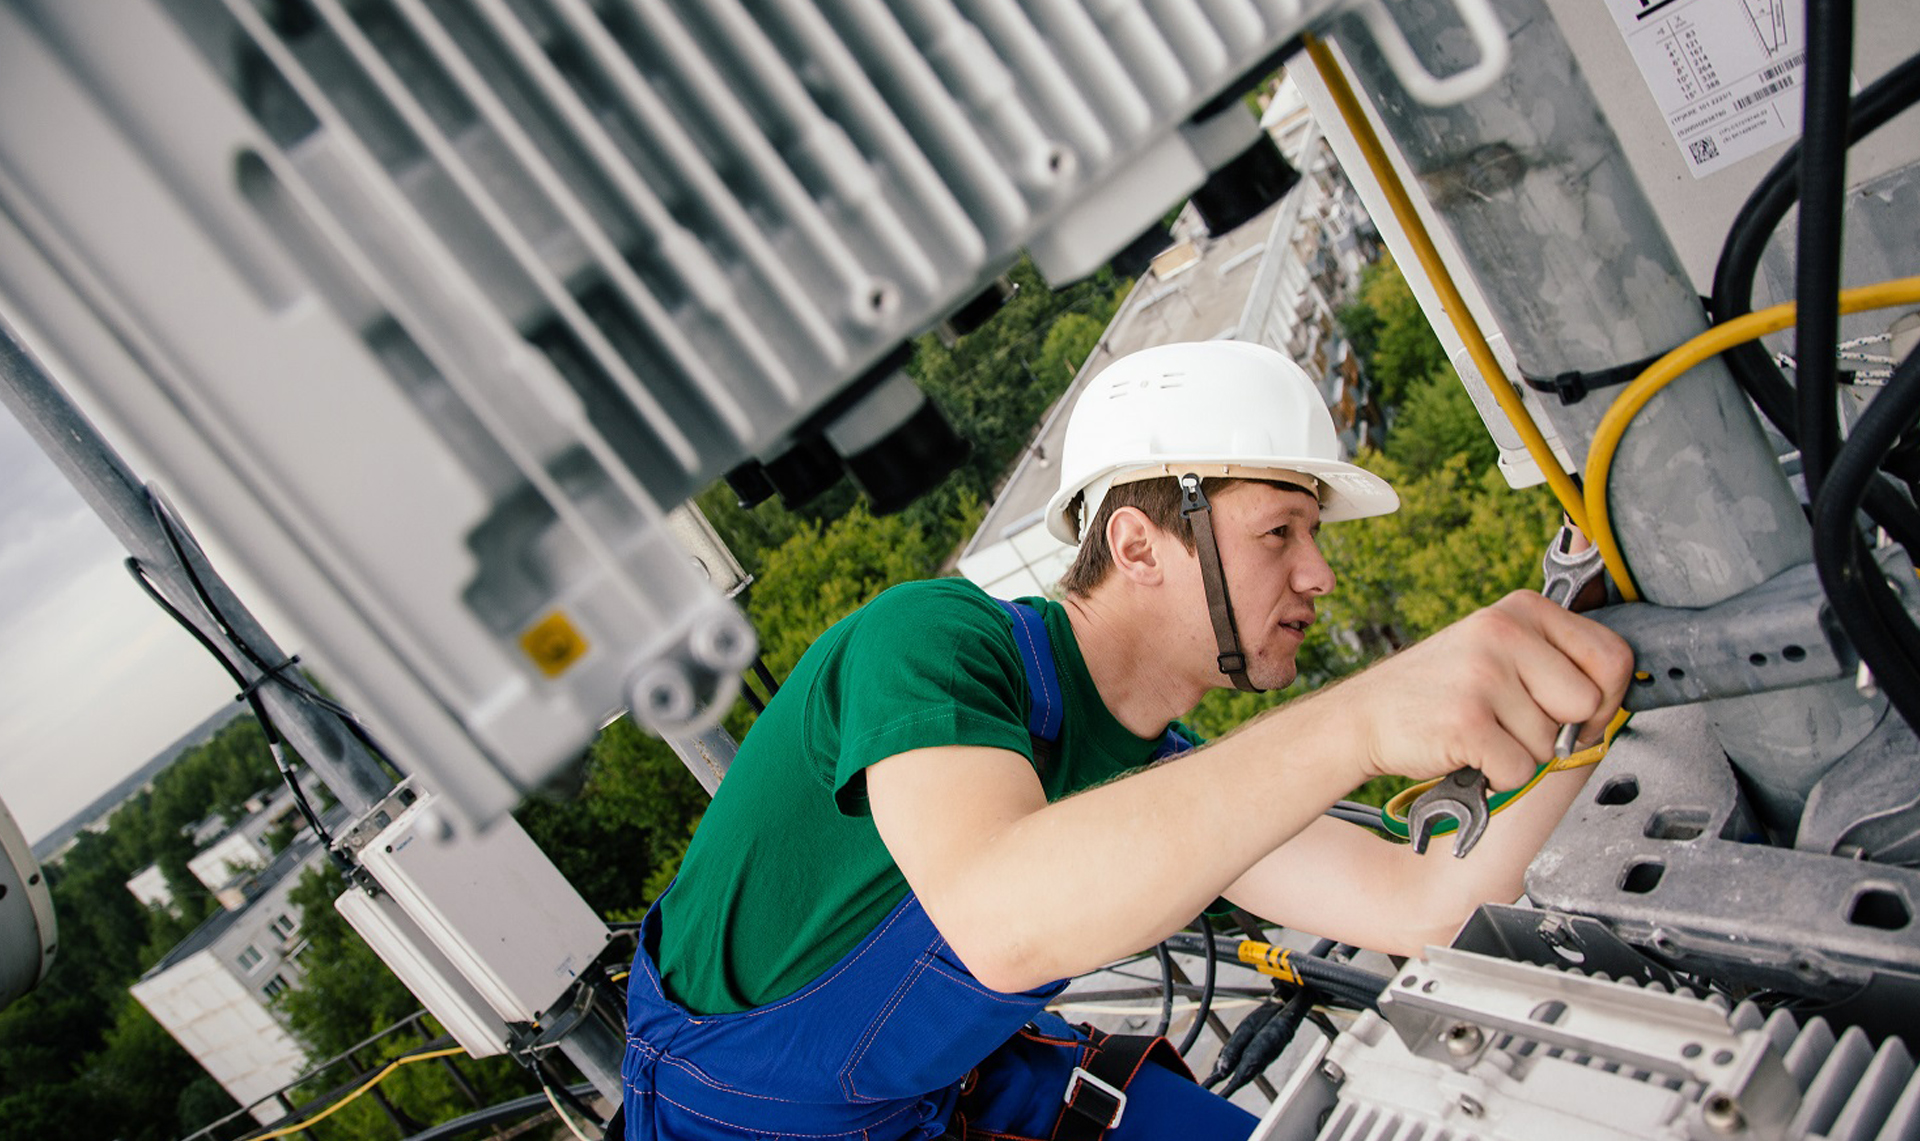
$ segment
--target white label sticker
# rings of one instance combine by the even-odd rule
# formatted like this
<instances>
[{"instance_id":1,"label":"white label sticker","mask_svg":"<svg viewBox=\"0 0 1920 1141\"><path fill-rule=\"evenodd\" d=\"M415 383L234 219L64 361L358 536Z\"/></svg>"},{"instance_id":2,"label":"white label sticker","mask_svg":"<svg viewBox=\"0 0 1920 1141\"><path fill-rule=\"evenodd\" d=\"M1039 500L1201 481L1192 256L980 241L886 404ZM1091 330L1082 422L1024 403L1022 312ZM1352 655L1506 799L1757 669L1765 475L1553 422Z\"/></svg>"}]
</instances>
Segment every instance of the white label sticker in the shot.
<instances>
[{"instance_id":1,"label":"white label sticker","mask_svg":"<svg viewBox=\"0 0 1920 1141\"><path fill-rule=\"evenodd\" d=\"M1801 127L1804 51L1803 9L1793 0L1608 0L1622 33L1694 177L1700 178L1778 142L1796 137Z\"/></svg>"}]
</instances>

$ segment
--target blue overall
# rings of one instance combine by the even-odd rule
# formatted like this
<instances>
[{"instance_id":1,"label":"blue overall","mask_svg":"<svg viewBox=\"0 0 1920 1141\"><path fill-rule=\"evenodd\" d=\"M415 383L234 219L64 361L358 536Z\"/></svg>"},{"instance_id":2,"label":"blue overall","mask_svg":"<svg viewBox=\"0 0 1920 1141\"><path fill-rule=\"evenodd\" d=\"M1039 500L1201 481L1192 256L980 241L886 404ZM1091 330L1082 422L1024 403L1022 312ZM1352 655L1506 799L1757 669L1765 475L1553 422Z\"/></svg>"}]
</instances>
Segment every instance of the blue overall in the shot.
<instances>
[{"instance_id":1,"label":"blue overall","mask_svg":"<svg viewBox=\"0 0 1920 1141\"><path fill-rule=\"evenodd\" d=\"M877 927L832 967L788 998L736 1013L693 1015L664 995L656 963L660 921L657 903L645 920L628 987L628 1026L623 1068L625 1135L634 1141L734 1141L803 1137L812 1141L927 1141L943 1137L1038 1139L1053 1137L1064 1100L1094 1047L1086 1035L1043 1008L1067 985L1064 979L1017 995L994 991L972 978L910 892ZM1106 1141L1148 1141L1153 1138L1242 1141L1257 1122L1253 1116L1196 1085L1189 1076L1141 1058L1126 1081L1124 1110ZM1036 642L1014 614L1030 680L1042 671L1053 689L1052 701L1036 700L1034 709L1059 708L1050 650L1037 664L1030 649ZM1158 1053L1178 1060L1163 1042Z\"/></svg>"}]
</instances>

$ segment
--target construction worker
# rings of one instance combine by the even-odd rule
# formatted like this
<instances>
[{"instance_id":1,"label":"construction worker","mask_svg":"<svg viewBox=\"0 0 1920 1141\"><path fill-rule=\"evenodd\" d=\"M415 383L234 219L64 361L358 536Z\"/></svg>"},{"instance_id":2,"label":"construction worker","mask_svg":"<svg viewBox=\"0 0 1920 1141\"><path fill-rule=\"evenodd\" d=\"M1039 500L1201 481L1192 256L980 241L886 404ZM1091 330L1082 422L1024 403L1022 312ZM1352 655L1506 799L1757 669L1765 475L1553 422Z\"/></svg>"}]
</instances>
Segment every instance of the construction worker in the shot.
<instances>
[{"instance_id":1,"label":"construction worker","mask_svg":"<svg viewBox=\"0 0 1920 1141\"><path fill-rule=\"evenodd\" d=\"M896 586L827 631L805 654L742 745L670 888L647 918L631 981L624 1112L630 1138L1245 1138L1256 1119L1183 1076L1169 1046L1089 1038L1043 1008L1071 977L1154 945L1222 896L1271 922L1397 955L1448 941L1476 904L1518 896L1524 867L1573 797L1579 777L1558 773L1508 809L1465 860L1435 844L1425 856L1321 813L1367 778L1389 773L1428 779L1472 764L1503 790L1526 782L1566 722L1594 742L1625 692L1632 656L1609 630L1522 591L1348 680L1260 716L1219 741L1168 758L1170 726L1213 687L1277 690L1295 679L1295 654L1334 578L1315 541L1321 523L1393 511L1399 500L1381 479L1340 460L1331 418L1308 376L1276 352L1249 343L1158 346L1114 362L1080 396L1067 429L1048 527L1080 548L1061 603L1033 598L1008 607L958 578ZM1044 639L1056 678L1035 679L1034 641Z\"/></svg>"}]
</instances>

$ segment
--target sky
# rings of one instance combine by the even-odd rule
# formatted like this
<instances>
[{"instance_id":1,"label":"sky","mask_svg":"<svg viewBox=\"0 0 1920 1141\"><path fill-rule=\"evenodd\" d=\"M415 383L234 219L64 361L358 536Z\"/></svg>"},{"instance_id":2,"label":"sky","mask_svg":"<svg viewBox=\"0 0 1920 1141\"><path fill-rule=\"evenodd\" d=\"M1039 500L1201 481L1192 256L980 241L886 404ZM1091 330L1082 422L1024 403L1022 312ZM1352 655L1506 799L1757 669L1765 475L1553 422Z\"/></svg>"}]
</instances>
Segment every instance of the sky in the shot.
<instances>
[{"instance_id":1,"label":"sky","mask_svg":"<svg viewBox=\"0 0 1920 1141\"><path fill-rule=\"evenodd\" d=\"M232 699L232 686L218 666L144 595L121 566L127 552L4 407L0 405L0 796L30 843L38 841Z\"/></svg>"}]
</instances>

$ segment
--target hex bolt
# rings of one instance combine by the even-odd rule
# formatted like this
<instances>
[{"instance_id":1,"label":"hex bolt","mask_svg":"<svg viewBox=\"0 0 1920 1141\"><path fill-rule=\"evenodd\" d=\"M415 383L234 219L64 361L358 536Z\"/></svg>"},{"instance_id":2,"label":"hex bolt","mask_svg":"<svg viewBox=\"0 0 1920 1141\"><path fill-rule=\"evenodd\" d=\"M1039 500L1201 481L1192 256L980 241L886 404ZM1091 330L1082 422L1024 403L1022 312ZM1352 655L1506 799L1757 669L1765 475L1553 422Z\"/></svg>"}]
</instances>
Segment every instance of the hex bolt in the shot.
<instances>
[{"instance_id":1,"label":"hex bolt","mask_svg":"<svg viewBox=\"0 0 1920 1141\"><path fill-rule=\"evenodd\" d=\"M1746 1122L1738 1102L1727 1093L1713 1093L1702 1102L1701 1120L1713 1133L1724 1136L1735 1135L1746 1131Z\"/></svg>"},{"instance_id":2,"label":"hex bolt","mask_svg":"<svg viewBox=\"0 0 1920 1141\"><path fill-rule=\"evenodd\" d=\"M1484 1036L1479 1027L1468 1023L1455 1023L1443 1033L1442 1038L1448 1053L1455 1058L1465 1058L1479 1051L1484 1041Z\"/></svg>"}]
</instances>

